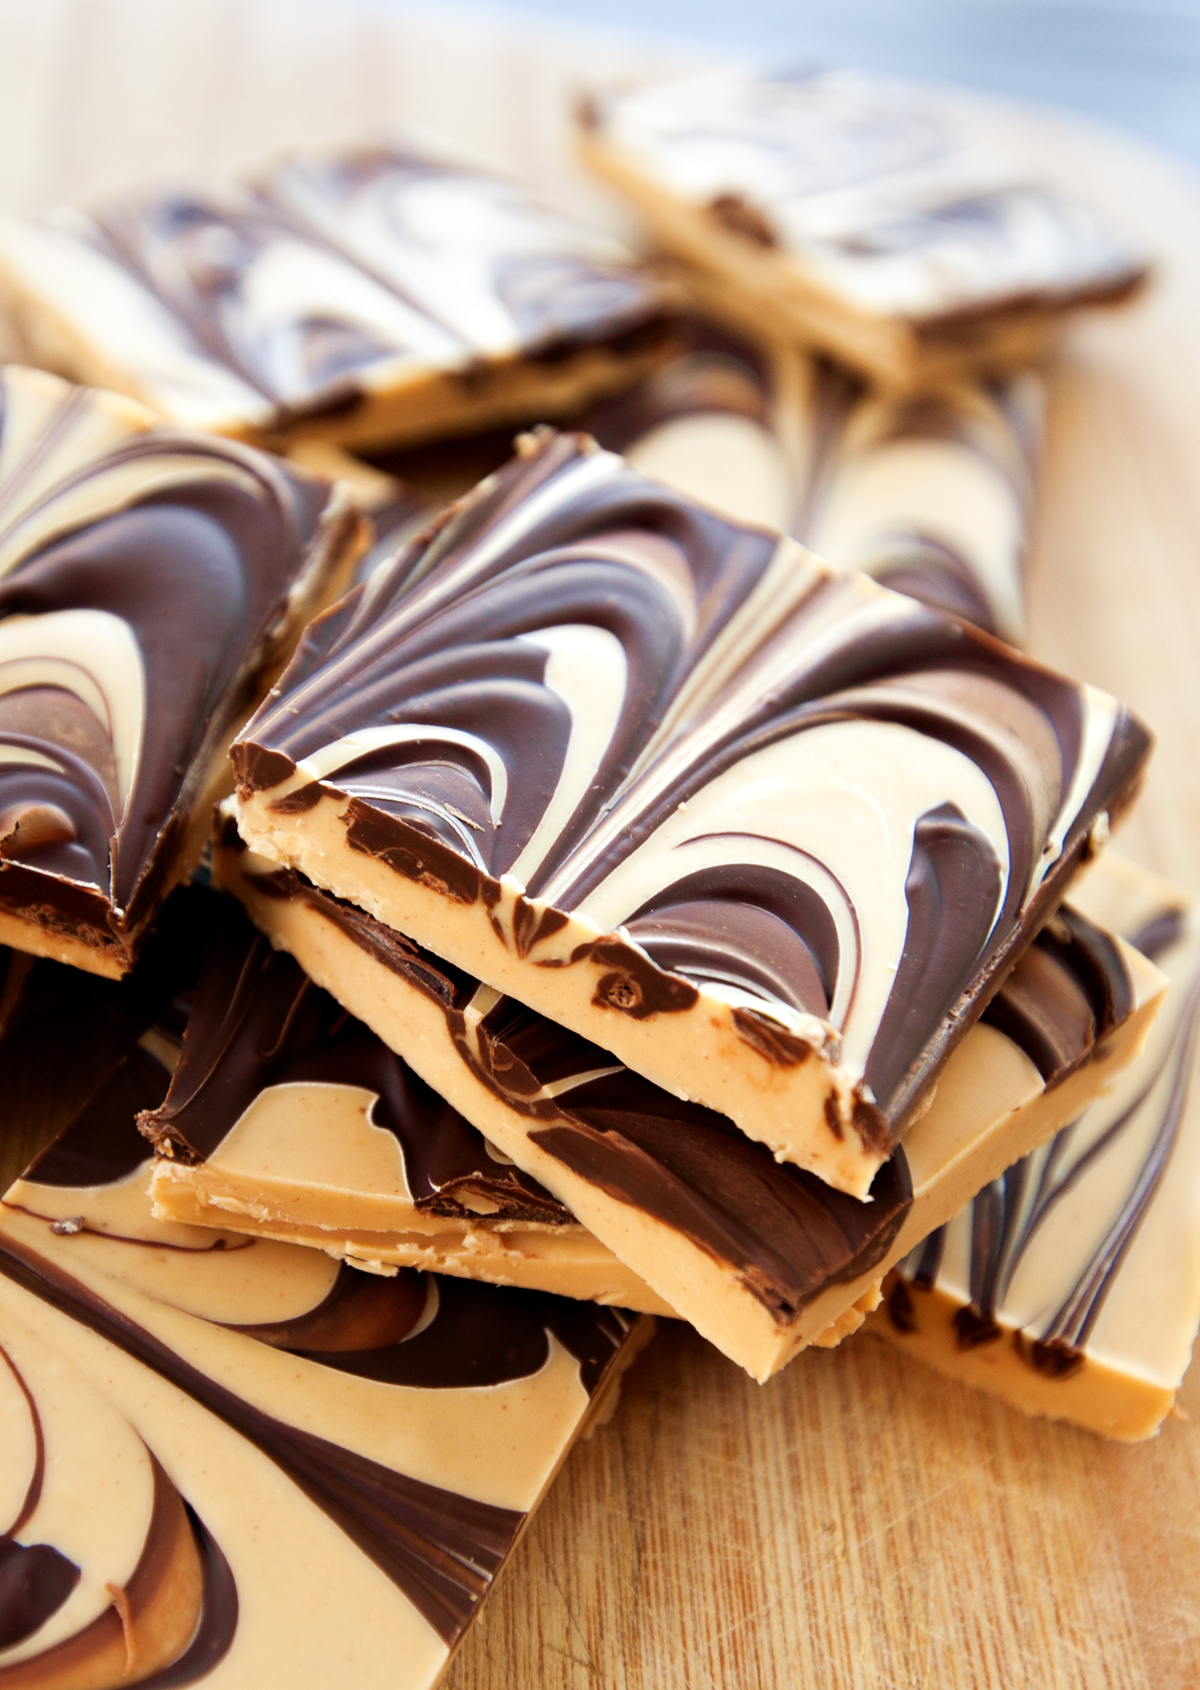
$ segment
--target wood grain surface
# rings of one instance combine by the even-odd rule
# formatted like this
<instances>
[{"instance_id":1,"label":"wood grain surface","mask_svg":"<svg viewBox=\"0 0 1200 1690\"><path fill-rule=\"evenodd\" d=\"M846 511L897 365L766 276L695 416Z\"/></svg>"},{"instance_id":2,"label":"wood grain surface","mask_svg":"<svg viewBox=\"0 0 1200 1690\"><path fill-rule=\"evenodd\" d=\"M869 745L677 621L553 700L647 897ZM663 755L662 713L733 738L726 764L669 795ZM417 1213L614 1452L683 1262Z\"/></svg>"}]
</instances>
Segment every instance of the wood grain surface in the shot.
<instances>
[{"instance_id":1,"label":"wood grain surface","mask_svg":"<svg viewBox=\"0 0 1200 1690\"><path fill-rule=\"evenodd\" d=\"M1127 1449L1067 1427L1031 1422L863 1338L832 1353L812 1352L760 1389L683 1328L666 1328L633 1370L613 1422L573 1454L446 1679L451 1690L909 1690L1176 1690L1200 1684L1200 1379L1185 1385L1178 1417L1151 1443ZM637 61L619 41L525 34L496 21L301 0L0 0L0 205L15 208L90 196L152 172L252 163L289 144L369 136L414 120L596 209L601 198L578 185L562 142L562 109L574 84ZM1042 516L1030 574L1033 652L1128 699L1158 731L1159 747L1140 808L1121 836L1124 849L1150 866L1200 890L1200 191L1150 149L1074 120L998 112L1010 141L1120 216L1161 258L1157 289L1128 313L1076 329L1053 372Z\"/></svg>"}]
</instances>

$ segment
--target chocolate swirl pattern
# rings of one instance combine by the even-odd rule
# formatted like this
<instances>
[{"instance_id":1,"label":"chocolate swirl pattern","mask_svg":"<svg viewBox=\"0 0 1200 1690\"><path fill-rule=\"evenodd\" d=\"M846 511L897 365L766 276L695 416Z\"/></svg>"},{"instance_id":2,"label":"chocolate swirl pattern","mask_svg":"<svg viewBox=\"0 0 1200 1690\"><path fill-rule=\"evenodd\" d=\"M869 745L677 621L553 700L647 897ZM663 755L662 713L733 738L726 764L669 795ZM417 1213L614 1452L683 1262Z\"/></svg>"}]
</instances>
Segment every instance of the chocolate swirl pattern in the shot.
<instances>
[{"instance_id":1,"label":"chocolate swirl pattern","mask_svg":"<svg viewBox=\"0 0 1200 1690\"><path fill-rule=\"evenodd\" d=\"M1149 740L1116 701L1048 673L947 618L855 575L837 574L771 533L729 525L577 438L545 436L314 628L279 690L235 744L240 828L248 843L607 1050L654 1082L730 1115L745 1132L839 1188L863 1197L941 1062L1063 892L1094 831L1129 802Z\"/></svg>"},{"instance_id":2,"label":"chocolate swirl pattern","mask_svg":"<svg viewBox=\"0 0 1200 1690\"><path fill-rule=\"evenodd\" d=\"M808 502L811 514L802 535L819 555L839 567L860 569L887 586L954 614L1013 645L1024 643L1023 561L1032 523L1036 464L1040 454L1044 395L1038 377L1027 374L1002 383L959 383L902 400L865 393L844 401ZM845 381L827 370L824 384L844 393ZM839 408L833 394L823 409L834 416Z\"/></svg>"},{"instance_id":3,"label":"chocolate swirl pattern","mask_svg":"<svg viewBox=\"0 0 1200 1690\"><path fill-rule=\"evenodd\" d=\"M223 777L224 743L289 649L305 619L344 582L359 545L360 519L328 488L244 447L152 431L129 403L10 366L0 378L0 914L0 938L113 975L128 969L141 933L173 884L191 871L202 845L203 807Z\"/></svg>"},{"instance_id":4,"label":"chocolate swirl pattern","mask_svg":"<svg viewBox=\"0 0 1200 1690\"><path fill-rule=\"evenodd\" d=\"M429 1686L436 1678L634 1330L630 1317L549 1298L403 1273L391 1279L359 1274L314 1252L154 1220L146 1193L151 1163L132 1111L160 1102L169 1074L145 1039L55 1146L8 1193L0 1213L0 1394L16 1425L15 1462L0 1499L15 1521L0 1544L0 1671L50 1683L67 1662L95 1685L270 1682L317 1686L348 1661L358 1683ZM79 1463L86 1464L88 1506L79 1505Z\"/></svg>"},{"instance_id":5,"label":"chocolate swirl pattern","mask_svg":"<svg viewBox=\"0 0 1200 1690\"><path fill-rule=\"evenodd\" d=\"M1082 893L1164 969L1171 982L1167 1003L1141 1057L1121 1076L1112 1092L1062 1129L1045 1147L1013 1166L902 1264L881 1327L907 1348L1036 1412L1063 1415L1119 1437L1141 1437L1158 1428L1186 1366L1200 1313L1193 1261L1195 1222L1189 1211L1197 1161L1196 1109L1189 1100L1200 1019L1200 940L1194 898L1123 863L1105 860L1088 878Z\"/></svg>"},{"instance_id":6,"label":"chocolate swirl pattern","mask_svg":"<svg viewBox=\"0 0 1200 1690\"><path fill-rule=\"evenodd\" d=\"M89 217L75 212L0 223L0 291L28 344L28 357L137 395L169 422L267 442L302 432L356 444L407 442L557 414L624 386L657 359L669 329L666 292L639 272L619 244L587 230L510 182L401 148L293 158L260 183L216 182L126 193Z\"/></svg>"},{"instance_id":7,"label":"chocolate swirl pattern","mask_svg":"<svg viewBox=\"0 0 1200 1690\"><path fill-rule=\"evenodd\" d=\"M1054 318L1070 307L1126 299L1145 278L1145 261L1086 208L1033 179L1020 165L993 154L951 102L929 90L849 73L802 74L791 78L714 70L706 74L593 95L581 111L584 159L631 197L665 248L733 288L743 319L761 311L764 322L797 334L881 378L899 383L965 368L1026 362L1042 348Z\"/></svg>"}]
</instances>

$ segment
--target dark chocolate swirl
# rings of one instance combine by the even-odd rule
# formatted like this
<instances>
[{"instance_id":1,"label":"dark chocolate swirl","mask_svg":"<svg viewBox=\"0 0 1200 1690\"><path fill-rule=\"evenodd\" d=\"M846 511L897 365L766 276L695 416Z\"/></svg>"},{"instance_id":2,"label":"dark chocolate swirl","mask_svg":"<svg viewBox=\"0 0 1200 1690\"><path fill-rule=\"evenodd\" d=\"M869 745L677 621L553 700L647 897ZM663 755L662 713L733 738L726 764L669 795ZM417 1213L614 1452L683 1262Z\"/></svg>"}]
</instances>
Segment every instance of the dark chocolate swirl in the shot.
<instances>
[{"instance_id":1,"label":"dark chocolate swirl","mask_svg":"<svg viewBox=\"0 0 1200 1690\"><path fill-rule=\"evenodd\" d=\"M356 523L333 508L328 487L248 449L199 438L135 431L123 442L96 452L91 445L110 400L59 384L59 404L30 431L28 386L38 391L48 378L10 369L5 375L0 437L15 469L0 491L0 906L121 957L181 870L189 826L225 737L255 700L264 666L283 655L291 604L310 603ZM62 464L61 435L73 421L80 445ZM59 473L47 486L40 463L58 448Z\"/></svg>"},{"instance_id":2,"label":"dark chocolate swirl","mask_svg":"<svg viewBox=\"0 0 1200 1690\"><path fill-rule=\"evenodd\" d=\"M526 1513L473 1495L469 1449L461 1491L404 1470L408 1448L379 1416L377 1391L394 1388L400 1422L422 1392L469 1392L473 1421L493 1413L488 1394L521 1384L521 1395L497 1403L508 1436L527 1436L552 1470L572 1391L590 1394L601 1386L632 1328L630 1316L548 1296L404 1272L389 1278L360 1273L308 1251L158 1223L143 1194L151 1152L136 1128L135 1111L162 1097L169 1074L145 1044L135 1049L57 1143L38 1159L0 1207L0 1276L68 1316L164 1379L262 1454L416 1605L439 1637L451 1645L468 1623L524 1524ZM153 1684L190 1684L237 1642L239 1584L258 1575L254 1563L206 1537L202 1461L194 1495L169 1483L145 1524L147 1543L170 1547L145 1556L145 1609L171 1567L184 1582L194 1613L178 1610L175 1640ZM11 1565L21 1587L0 1618L27 1627L69 1594L70 1577L52 1543L40 1560L0 1553L0 1603L5 1595L4 1568ZM293 989L282 1009L278 992L250 1030L235 1017L207 1043L222 1048L237 1031L263 1056L287 1047L289 1026L319 1034L319 1024L303 1026L309 993ZM27 1501L9 1535L36 1527L41 1445L35 1439ZM50 1220L63 1188L84 1213L66 1225ZM411 1458L418 1472L430 1472L419 1421ZM136 1629L141 1611L136 1578L124 1590ZM285 1370L257 1361L278 1350L296 1359ZM270 1626L270 1605L256 1602L253 1624ZM99 1644L82 1632L69 1646L86 1654ZM155 1035L172 1038L178 1022L171 1010ZM330 1415L329 1376L338 1380L338 1415ZM116 1611L109 1608L103 1627L122 1635ZM231 1096L245 1075L228 1063ZM459 1457L450 1449L439 1458L457 1474ZM253 938L242 932L257 963L267 964ZM122 1682L124 1652L118 1669L97 1682ZM0 1294L0 1328L9 1313Z\"/></svg>"},{"instance_id":3,"label":"dark chocolate swirl","mask_svg":"<svg viewBox=\"0 0 1200 1690\"><path fill-rule=\"evenodd\" d=\"M293 158L257 188L233 182L127 194L98 214L98 228L111 256L158 298L194 344L269 402L275 429L303 416L347 416L370 394L442 370L461 373L465 384L483 361L523 356L550 362L597 343L617 347L662 337L666 322L659 288L635 270L621 248L555 212L518 185L398 148Z\"/></svg>"}]
</instances>

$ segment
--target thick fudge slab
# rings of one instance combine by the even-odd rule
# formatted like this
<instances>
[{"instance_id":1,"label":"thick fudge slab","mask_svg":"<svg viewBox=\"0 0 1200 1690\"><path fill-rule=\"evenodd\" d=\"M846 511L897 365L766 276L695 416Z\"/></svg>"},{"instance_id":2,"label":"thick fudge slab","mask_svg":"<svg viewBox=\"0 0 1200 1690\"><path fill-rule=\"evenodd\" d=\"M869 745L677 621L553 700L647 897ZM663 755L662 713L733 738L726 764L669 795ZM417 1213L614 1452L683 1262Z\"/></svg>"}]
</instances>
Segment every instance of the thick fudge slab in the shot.
<instances>
[{"instance_id":1,"label":"thick fudge slab","mask_svg":"<svg viewBox=\"0 0 1200 1690\"><path fill-rule=\"evenodd\" d=\"M162 1154L153 1193L166 1217L240 1229L321 1248L358 1266L382 1270L414 1265L670 1315L671 1309L578 1224L566 1208L507 1159L498 1157L480 1134L367 1028L311 983L291 956L273 950L231 899L214 900L208 918L213 932L167 1098L141 1116L140 1126Z\"/></svg>"},{"instance_id":2,"label":"thick fudge slab","mask_svg":"<svg viewBox=\"0 0 1200 1690\"><path fill-rule=\"evenodd\" d=\"M212 802L228 786L226 743L285 659L306 621L345 585L365 539L363 519L331 488L250 449L201 437L154 431L127 401L9 365L0 376L0 941L110 976L128 970L144 929L174 884L192 873L207 835Z\"/></svg>"},{"instance_id":3,"label":"thick fudge slab","mask_svg":"<svg viewBox=\"0 0 1200 1690\"><path fill-rule=\"evenodd\" d=\"M903 398L861 393L844 405L810 497L811 516L800 535L822 558L841 567L859 569L888 586L959 616L1013 645L1024 643L1023 563L1033 521L1036 469L1041 450L1044 392L1040 378L1028 373L998 383L963 382ZM825 380L840 388L845 383L830 371Z\"/></svg>"},{"instance_id":4,"label":"thick fudge slab","mask_svg":"<svg viewBox=\"0 0 1200 1690\"><path fill-rule=\"evenodd\" d=\"M250 1690L269 1684L429 1687L439 1676L562 1459L649 1331L636 1317L531 1293L407 1273L387 1279L357 1273L314 1251L154 1221L146 1193L151 1151L134 1127L134 1110L160 1101L169 1076L146 1038L77 1120L0 1204L0 1397L6 1430L0 1501L4 1574L0 1674L27 1685L159 1683Z\"/></svg>"},{"instance_id":5,"label":"thick fudge slab","mask_svg":"<svg viewBox=\"0 0 1200 1690\"><path fill-rule=\"evenodd\" d=\"M904 1351L1033 1414L1066 1419L1112 1437L1131 1440L1152 1435L1170 1411L1190 1358L1200 1316L1200 1239L1195 1198L1200 1185L1200 1107L1193 1086L1200 1003L1200 923L1195 896L1107 854L1073 892L1082 907L1117 928L1158 963L1172 981L1166 1004L1140 1058L1118 1080L1114 1090L1044 1146L983 1190L962 1213L901 1263L874 1328Z\"/></svg>"},{"instance_id":6,"label":"thick fudge slab","mask_svg":"<svg viewBox=\"0 0 1200 1690\"><path fill-rule=\"evenodd\" d=\"M312 629L286 677L233 747L244 840L488 984L567 1026L667 1090L728 1114L748 1136L860 1198L919 1109L941 1064L1135 791L1149 736L1115 700L1051 674L951 619L854 574L838 574L774 533L729 524L578 438L545 434Z\"/></svg>"},{"instance_id":7,"label":"thick fudge slab","mask_svg":"<svg viewBox=\"0 0 1200 1690\"><path fill-rule=\"evenodd\" d=\"M0 302L29 361L131 393L169 422L269 444L307 434L343 444L396 443L562 414L634 380L663 351L670 329L664 288L638 272L620 244L576 224L513 183L401 148L292 158L261 183L220 182L131 191L88 216L75 211L0 221Z\"/></svg>"},{"instance_id":8,"label":"thick fudge slab","mask_svg":"<svg viewBox=\"0 0 1200 1690\"><path fill-rule=\"evenodd\" d=\"M1087 208L1064 198L982 144L961 105L929 89L843 72L775 77L750 72L718 72L596 93L581 108L581 150L584 161L632 201L662 248L723 283L741 321L755 317L890 384L906 385L972 369L995 369L1028 362L1043 353L1064 313L1079 306L1119 303L1138 290L1146 275L1146 261Z\"/></svg>"},{"instance_id":9,"label":"thick fudge slab","mask_svg":"<svg viewBox=\"0 0 1200 1690\"><path fill-rule=\"evenodd\" d=\"M1035 942L947 1064L928 1110L876 1176L867 1205L833 1189L748 1140L724 1116L681 1101L615 1064L609 1054L446 966L355 908L245 850L227 825L214 851L214 871L243 899L256 921L316 979L331 986L441 1094L559 1199L673 1308L761 1381L809 1343L833 1344L860 1323L884 1271L988 1179L1078 1114L1140 1046L1165 983L1146 960L1066 910ZM154 1176L154 1195L166 1214L201 1218L190 1189L205 1190L204 1173L164 1161ZM300 1163L274 1147L273 1166L285 1179ZM361 1197L346 1191L337 1210L349 1219ZM229 1224L259 1230L255 1222L233 1218Z\"/></svg>"}]
</instances>

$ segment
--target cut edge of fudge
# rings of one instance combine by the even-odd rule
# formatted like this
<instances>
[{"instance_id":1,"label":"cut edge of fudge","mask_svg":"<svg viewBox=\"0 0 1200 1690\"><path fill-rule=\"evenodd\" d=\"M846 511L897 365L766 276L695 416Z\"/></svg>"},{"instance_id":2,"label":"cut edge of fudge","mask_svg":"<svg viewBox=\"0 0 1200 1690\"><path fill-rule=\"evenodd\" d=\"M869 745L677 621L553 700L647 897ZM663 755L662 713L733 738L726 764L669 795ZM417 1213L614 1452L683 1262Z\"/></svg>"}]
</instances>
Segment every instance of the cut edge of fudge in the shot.
<instances>
[{"instance_id":1,"label":"cut edge of fudge","mask_svg":"<svg viewBox=\"0 0 1200 1690\"><path fill-rule=\"evenodd\" d=\"M764 1269L740 1271L707 1240L703 1208L671 1225L657 1211L662 1200L651 1183L648 1210L621 1181L622 1164L632 1156L632 1174L653 1178L657 1164L645 1153L625 1144L617 1118L611 1146L605 1144L604 1108L582 1133L579 1120L550 1096L521 1102L535 1081L501 1039L486 1038L488 1058L464 1059L471 1035L415 977L432 962L370 919L247 852L227 819L213 852L217 881L236 894L273 943L292 952L307 974L407 1058L420 1076L561 1202L680 1315L761 1381L836 1325L893 1264L1004 1168L1073 1118L1141 1046L1165 985L1156 970L1128 946L1113 946L1114 964L1128 980L1129 1002L1118 1024L1049 1087L1029 1055L993 1025L973 1026L944 1069L930 1104L887 1166L875 1204L866 1205L817 1184L825 1228L843 1241L844 1269L810 1285L799 1306L788 1307ZM857 1258L839 1229L856 1224L865 1237ZM745 1153L773 1166L764 1148L747 1143ZM813 1252L838 1249L826 1233ZM793 1169L778 1171L781 1179L802 1177ZM187 1182L186 1172L157 1176Z\"/></svg>"}]
</instances>

